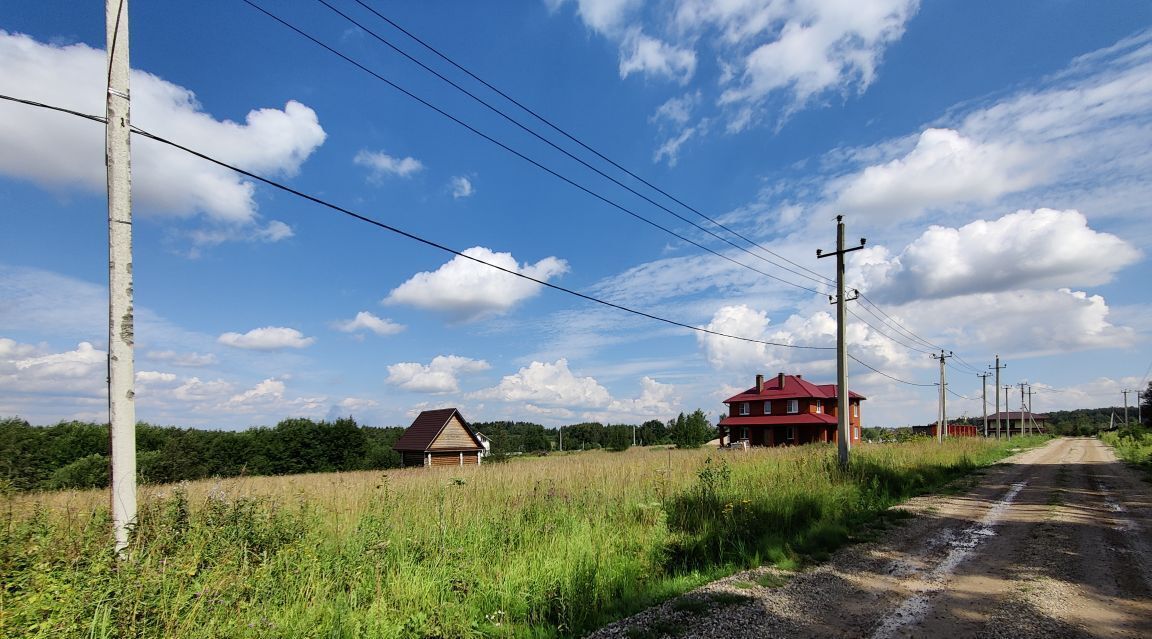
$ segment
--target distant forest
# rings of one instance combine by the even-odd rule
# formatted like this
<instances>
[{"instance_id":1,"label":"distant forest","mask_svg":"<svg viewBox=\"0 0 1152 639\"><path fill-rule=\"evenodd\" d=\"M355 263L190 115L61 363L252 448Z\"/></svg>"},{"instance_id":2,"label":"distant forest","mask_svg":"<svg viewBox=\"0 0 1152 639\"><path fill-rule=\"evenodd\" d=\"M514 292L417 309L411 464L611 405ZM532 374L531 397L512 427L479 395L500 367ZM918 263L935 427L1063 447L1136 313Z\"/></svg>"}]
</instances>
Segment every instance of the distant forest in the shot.
<instances>
[{"instance_id":1,"label":"distant forest","mask_svg":"<svg viewBox=\"0 0 1152 639\"><path fill-rule=\"evenodd\" d=\"M1037 413L1047 415L1048 432L1055 435L1066 436L1094 435L1111 427L1118 428L1123 425L1124 408L1122 406ZM868 427L864 429L863 435L866 440L877 441L893 438L893 432L899 438L903 436L911 436L912 430L910 426L899 428ZM1141 416L1145 427L1152 427L1152 410L1146 402ZM954 423L965 423L979 426L983 424L982 416L948 420ZM1138 410L1136 406L1129 406L1128 415L1130 425L1137 425ZM1017 423L1013 422L1013 428L1017 427Z\"/></svg>"},{"instance_id":2,"label":"distant forest","mask_svg":"<svg viewBox=\"0 0 1152 639\"><path fill-rule=\"evenodd\" d=\"M261 427L238 431L190 429L137 424L137 480L150 485L205 478L373 470L400 467L400 456L391 448L406 428L361 426L351 418L324 421L296 418L283 420L274 427ZM50 426L34 426L19 418L0 419L0 492L78 488L102 488L109 484L110 437L108 425L69 421ZM623 451L632 445L634 436L638 445L672 444L695 448L715 435L701 410L668 421L652 420L641 425L605 425L593 422L563 426L563 449L568 450L604 448ZM560 449L560 432L535 423L500 421L471 424L476 429L492 441L491 462L504 461L509 455L543 453Z\"/></svg>"}]
</instances>

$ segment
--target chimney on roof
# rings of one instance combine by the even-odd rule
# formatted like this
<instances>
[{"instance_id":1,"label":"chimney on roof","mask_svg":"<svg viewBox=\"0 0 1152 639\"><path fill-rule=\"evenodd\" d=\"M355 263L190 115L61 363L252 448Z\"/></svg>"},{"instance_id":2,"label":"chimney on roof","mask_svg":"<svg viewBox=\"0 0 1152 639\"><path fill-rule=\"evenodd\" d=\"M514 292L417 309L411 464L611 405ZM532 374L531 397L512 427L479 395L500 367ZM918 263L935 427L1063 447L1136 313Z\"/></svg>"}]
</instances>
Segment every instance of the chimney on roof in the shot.
<instances>
[{"instance_id":1,"label":"chimney on roof","mask_svg":"<svg viewBox=\"0 0 1152 639\"><path fill-rule=\"evenodd\" d=\"M782 371L778 376L778 385L780 390L783 390L785 387L785 380L786 376Z\"/></svg>"},{"instance_id":2,"label":"chimney on roof","mask_svg":"<svg viewBox=\"0 0 1152 639\"><path fill-rule=\"evenodd\" d=\"M764 387L764 378L762 374L756 374L756 382L755 386L758 394L763 393Z\"/></svg>"}]
</instances>

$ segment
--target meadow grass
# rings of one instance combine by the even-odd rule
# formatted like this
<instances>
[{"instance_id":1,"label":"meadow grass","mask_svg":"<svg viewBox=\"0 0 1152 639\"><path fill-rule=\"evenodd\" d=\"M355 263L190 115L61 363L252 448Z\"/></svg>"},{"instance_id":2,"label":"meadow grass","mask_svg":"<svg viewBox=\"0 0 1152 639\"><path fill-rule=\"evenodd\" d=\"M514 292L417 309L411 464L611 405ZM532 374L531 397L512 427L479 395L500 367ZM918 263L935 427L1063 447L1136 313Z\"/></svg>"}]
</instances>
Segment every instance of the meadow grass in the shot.
<instances>
[{"instance_id":1,"label":"meadow grass","mask_svg":"<svg viewBox=\"0 0 1152 639\"><path fill-rule=\"evenodd\" d=\"M141 489L139 521L125 560L111 553L106 492L5 494L0 515L0 637L385 637L573 637L739 569L770 563L790 569L821 558L870 525L887 522L884 509L910 496L940 488L950 481L1005 456L1010 448L1039 443L1034 439L998 443L973 439L858 446L849 471L839 471L831 445L730 452L632 449L623 453L587 452L481 466L223 480Z\"/></svg>"},{"instance_id":2,"label":"meadow grass","mask_svg":"<svg viewBox=\"0 0 1152 639\"><path fill-rule=\"evenodd\" d=\"M1114 431L1107 431L1099 434L1102 441L1113 448L1118 457L1143 470L1148 478L1152 479L1152 430L1139 426L1131 428L1125 428Z\"/></svg>"}]
</instances>

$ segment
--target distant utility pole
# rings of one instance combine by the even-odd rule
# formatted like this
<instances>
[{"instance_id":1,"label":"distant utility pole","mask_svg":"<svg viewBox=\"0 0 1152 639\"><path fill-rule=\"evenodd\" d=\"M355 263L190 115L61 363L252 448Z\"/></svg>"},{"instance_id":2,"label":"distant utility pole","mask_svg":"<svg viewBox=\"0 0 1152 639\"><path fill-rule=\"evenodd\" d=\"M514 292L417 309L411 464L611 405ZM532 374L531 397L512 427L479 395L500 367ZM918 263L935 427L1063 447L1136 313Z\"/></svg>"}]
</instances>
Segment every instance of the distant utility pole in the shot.
<instances>
[{"instance_id":1,"label":"distant utility pole","mask_svg":"<svg viewBox=\"0 0 1152 639\"><path fill-rule=\"evenodd\" d=\"M108 394L111 443L111 486L110 497L115 550L123 554L137 516L134 384L134 339L130 149L129 46L128 0L106 0L107 79L106 102L106 155L109 245L109 328L108 351Z\"/></svg>"},{"instance_id":2,"label":"distant utility pole","mask_svg":"<svg viewBox=\"0 0 1152 639\"><path fill-rule=\"evenodd\" d=\"M1012 385L1003 385L1004 390L1005 406L1007 414L1006 420L1005 431L1009 439L1012 434L1012 429L1010 415L1009 398L1009 394L1013 387Z\"/></svg>"},{"instance_id":3,"label":"distant utility pole","mask_svg":"<svg viewBox=\"0 0 1152 639\"><path fill-rule=\"evenodd\" d=\"M1128 415L1128 393L1135 393L1138 391L1131 389L1125 389L1121 391L1124 397L1124 424L1126 428L1129 424Z\"/></svg>"},{"instance_id":4,"label":"distant utility pole","mask_svg":"<svg viewBox=\"0 0 1152 639\"><path fill-rule=\"evenodd\" d=\"M1020 415L1020 433L1022 437L1025 435L1025 414L1026 410L1025 397L1025 386L1027 386L1026 382L1017 383L1020 389L1021 410Z\"/></svg>"},{"instance_id":5,"label":"distant utility pole","mask_svg":"<svg viewBox=\"0 0 1152 639\"><path fill-rule=\"evenodd\" d=\"M977 373L977 376L982 379L982 395L983 417L983 434L986 439L989 435L988 428L987 401L987 378L992 374L986 372L984 373Z\"/></svg>"},{"instance_id":6,"label":"distant utility pole","mask_svg":"<svg viewBox=\"0 0 1152 639\"><path fill-rule=\"evenodd\" d=\"M998 353L995 357L995 367L989 365L988 369L995 369L995 385L996 395L995 399L996 419L996 435L998 440L1001 436L1001 421L1000 398L1000 370L1007 367L1007 365L1001 365Z\"/></svg>"},{"instance_id":7,"label":"distant utility pole","mask_svg":"<svg viewBox=\"0 0 1152 639\"><path fill-rule=\"evenodd\" d=\"M1035 414L1032 405L1033 388L1029 385L1027 391L1028 400L1027 401L1027 408L1029 416L1029 434L1036 432L1038 430L1035 423Z\"/></svg>"},{"instance_id":8,"label":"distant utility pole","mask_svg":"<svg viewBox=\"0 0 1152 639\"><path fill-rule=\"evenodd\" d=\"M847 354L845 341L846 329L846 302L844 280L845 273L844 258L845 253L864 248L866 239L861 237L859 246L845 249L845 226L842 220L843 215L837 215L837 244L835 253L825 253L819 248L816 252L818 258L836 255L836 269L837 291L834 303L837 307L837 384L838 408L837 412L838 430L838 459L841 469L846 469L849 462L850 439L849 394L847 379ZM852 299L856 299L857 293Z\"/></svg>"},{"instance_id":9,"label":"distant utility pole","mask_svg":"<svg viewBox=\"0 0 1152 639\"><path fill-rule=\"evenodd\" d=\"M954 356L951 351L946 352L942 349L939 356L931 354L932 359L938 359L940 364L940 388L939 399L938 422L938 442L942 443L947 425L946 408L946 374L945 370L946 358Z\"/></svg>"}]
</instances>

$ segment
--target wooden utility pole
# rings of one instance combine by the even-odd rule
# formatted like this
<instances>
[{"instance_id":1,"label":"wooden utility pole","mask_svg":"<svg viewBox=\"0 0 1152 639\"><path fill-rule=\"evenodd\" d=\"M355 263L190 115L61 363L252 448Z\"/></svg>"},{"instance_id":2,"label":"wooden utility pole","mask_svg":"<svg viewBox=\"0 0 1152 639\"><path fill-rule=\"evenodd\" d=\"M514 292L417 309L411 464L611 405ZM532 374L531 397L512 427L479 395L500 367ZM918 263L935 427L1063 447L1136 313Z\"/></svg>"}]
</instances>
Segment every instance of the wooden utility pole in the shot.
<instances>
[{"instance_id":1,"label":"wooden utility pole","mask_svg":"<svg viewBox=\"0 0 1152 639\"><path fill-rule=\"evenodd\" d=\"M998 353L995 357L995 366L989 365L989 369L995 369L995 387L996 395L995 399L996 419L996 433L997 439L1001 438L1001 421L1000 398L1000 370L1006 368L1006 364L1001 366Z\"/></svg>"},{"instance_id":2,"label":"wooden utility pole","mask_svg":"<svg viewBox=\"0 0 1152 639\"><path fill-rule=\"evenodd\" d=\"M983 434L986 439L989 435L988 428L987 401L987 378L992 374L986 372L984 373L977 373L977 376L982 379L982 397L983 419Z\"/></svg>"},{"instance_id":3,"label":"wooden utility pole","mask_svg":"<svg viewBox=\"0 0 1152 639\"><path fill-rule=\"evenodd\" d=\"M1033 391L1030 384L1027 389L1027 408L1029 419L1028 431L1030 435L1037 430L1035 423L1034 412L1032 406L1032 399Z\"/></svg>"},{"instance_id":4,"label":"wooden utility pole","mask_svg":"<svg viewBox=\"0 0 1152 639\"><path fill-rule=\"evenodd\" d=\"M836 255L836 270L837 292L833 302L837 307L837 389L838 407L837 411L838 433L838 460L841 469L846 469L849 462L850 440L849 393L847 381L846 322L846 302L844 280L845 274L844 257L846 253L864 248L866 239L861 237L859 246L845 249L845 226L842 220L843 216L837 215L837 244L835 253L825 253L819 248L816 252L818 258ZM857 294L850 299L856 299Z\"/></svg>"},{"instance_id":5,"label":"wooden utility pole","mask_svg":"<svg viewBox=\"0 0 1152 639\"><path fill-rule=\"evenodd\" d=\"M128 0L106 0L107 79L106 104L106 157L109 241L109 314L108 359L108 394L111 443L111 488L110 495L115 551L124 552L137 515L134 381L134 334L130 149L129 44Z\"/></svg>"},{"instance_id":6,"label":"wooden utility pole","mask_svg":"<svg viewBox=\"0 0 1152 639\"><path fill-rule=\"evenodd\" d=\"M946 352L942 349L939 356L931 354L932 359L938 359L940 364L940 379L939 384L940 388L939 397L938 424L937 438L939 443L943 442L947 425L946 408L946 373L945 369L946 359L954 354L950 351Z\"/></svg>"}]
</instances>

